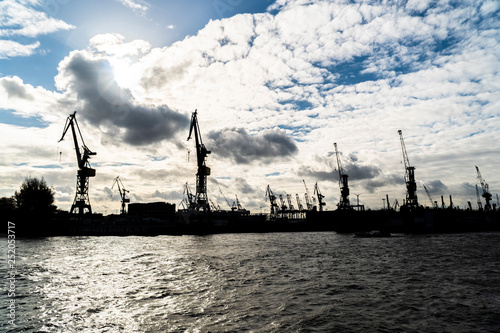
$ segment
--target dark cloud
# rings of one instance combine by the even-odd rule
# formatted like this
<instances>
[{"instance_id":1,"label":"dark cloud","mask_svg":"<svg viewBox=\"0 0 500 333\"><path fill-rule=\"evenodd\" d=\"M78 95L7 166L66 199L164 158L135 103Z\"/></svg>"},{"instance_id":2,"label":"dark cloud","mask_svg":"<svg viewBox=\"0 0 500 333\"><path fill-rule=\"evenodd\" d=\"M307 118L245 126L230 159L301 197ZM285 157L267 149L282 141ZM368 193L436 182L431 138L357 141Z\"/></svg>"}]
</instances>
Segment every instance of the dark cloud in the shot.
<instances>
[{"instance_id":1,"label":"dark cloud","mask_svg":"<svg viewBox=\"0 0 500 333\"><path fill-rule=\"evenodd\" d=\"M245 179L241 178L235 178L236 190L237 188L238 193L246 194L255 193L256 191Z\"/></svg>"},{"instance_id":2,"label":"dark cloud","mask_svg":"<svg viewBox=\"0 0 500 333\"><path fill-rule=\"evenodd\" d=\"M298 150L294 140L287 136L284 132L278 131L268 131L260 133L256 135L250 135L244 128L227 128L220 131L212 131L208 133L208 137L211 142L206 146L214 153L221 157L233 159L237 164L248 164L254 161L261 160L269 160L275 158L285 158L294 155Z\"/></svg>"},{"instance_id":3,"label":"dark cloud","mask_svg":"<svg viewBox=\"0 0 500 333\"><path fill-rule=\"evenodd\" d=\"M338 173L336 170L328 171L314 170L307 166L301 165L298 170L297 173L300 177L305 177L314 179L317 181L333 181L337 182L339 180Z\"/></svg>"},{"instance_id":4,"label":"dark cloud","mask_svg":"<svg viewBox=\"0 0 500 333\"><path fill-rule=\"evenodd\" d=\"M349 175L350 179L356 180L371 179L375 178L377 176L381 173L381 171L378 167L374 166L362 166L355 164L351 164L353 165L348 165L346 168L346 173Z\"/></svg>"},{"instance_id":5,"label":"dark cloud","mask_svg":"<svg viewBox=\"0 0 500 333\"><path fill-rule=\"evenodd\" d=\"M385 187L388 187L392 185L401 185L401 189L405 191L405 182L404 178L398 175L394 174L393 175L389 175L384 177L378 177L367 181L362 184L363 188L369 192L374 193L377 189Z\"/></svg>"},{"instance_id":6,"label":"dark cloud","mask_svg":"<svg viewBox=\"0 0 500 333\"><path fill-rule=\"evenodd\" d=\"M174 80L181 80L186 72L191 63L187 61L177 65L167 68L160 66L154 66L146 70L144 76L141 80L141 84L146 90L150 90L152 88L161 89L171 81Z\"/></svg>"},{"instance_id":7,"label":"dark cloud","mask_svg":"<svg viewBox=\"0 0 500 333\"><path fill-rule=\"evenodd\" d=\"M447 190L447 186L444 184L439 180L435 180L426 183L426 186L430 193L437 194L441 194Z\"/></svg>"},{"instance_id":8,"label":"dark cloud","mask_svg":"<svg viewBox=\"0 0 500 333\"><path fill-rule=\"evenodd\" d=\"M115 80L113 71L108 61L102 58L96 59L86 57L84 52L73 52L60 68L58 78L70 92L75 93L82 104L82 109L80 115L94 125L104 125L109 133L108 134L120 137L124 142L134 145L145 145L172 138L178 131L187 127L189 123L188 117L171 109L165 105L160 106L142 105L136 102L130 90L120 87Z\"/></svg>"},{"instance_id":9,"label":"dark cloud","mask_svg":"<svg viewBox=\"0 0 500 333\"><path fill-rule=\"evenodd\" d=\"M4 88L7 93L8 97L10 98L14 97L27 100L33 100L33 96L29 93L26 91L26 87L20 82L17 80L13 78L5 78L2 80L0 80L0 85Z\"/></svg>"},{"instance_id":10,"label":"dark cloud","mask_svg":"<svg viewBox=\"0 0 500 333\"><path fill-rule=\"evenodd\" d=\"M351 164L344 168L344 173L348 175L351 181L355 181L367 179L372 179L378 176L381 172L380 168L373 166L364 166L355 164ZM331 171L318 170L314 170L307 166L303 166L299 167L298 174L300 176L304 176L311 177L314 179L326 181L339 181L339 174L337 169L331 163L327 163L324 168L331 168Z\"/></svg>"}]
</instances>

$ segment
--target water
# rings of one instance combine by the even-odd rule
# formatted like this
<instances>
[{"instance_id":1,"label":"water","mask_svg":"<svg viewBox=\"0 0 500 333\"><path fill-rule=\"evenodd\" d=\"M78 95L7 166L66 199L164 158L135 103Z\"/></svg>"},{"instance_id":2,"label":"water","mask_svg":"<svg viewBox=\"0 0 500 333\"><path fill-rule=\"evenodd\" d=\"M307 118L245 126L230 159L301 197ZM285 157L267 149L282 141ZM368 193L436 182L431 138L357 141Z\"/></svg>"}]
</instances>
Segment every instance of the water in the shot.
<instances>
[{"instance_id":1,"label":"water","mask_svg":"<svg viewBox=\"0 0 500 333\"><path fill-rule=\"evenodd\" d=\"M319 233L226 234L205 236L109 237L58 237L17 241L16 316L17 329L5 320L8 302L7 291L3 291L0 299L1 331L16 332L337 332L500 332L500 233L487 233L411 236L387 238L355 238L330 232ZM2 258L6 258L7 241L4 236L1 243ZM6 259L2 261L2 276L6 276Z\"/></svg>"}]
</instances>

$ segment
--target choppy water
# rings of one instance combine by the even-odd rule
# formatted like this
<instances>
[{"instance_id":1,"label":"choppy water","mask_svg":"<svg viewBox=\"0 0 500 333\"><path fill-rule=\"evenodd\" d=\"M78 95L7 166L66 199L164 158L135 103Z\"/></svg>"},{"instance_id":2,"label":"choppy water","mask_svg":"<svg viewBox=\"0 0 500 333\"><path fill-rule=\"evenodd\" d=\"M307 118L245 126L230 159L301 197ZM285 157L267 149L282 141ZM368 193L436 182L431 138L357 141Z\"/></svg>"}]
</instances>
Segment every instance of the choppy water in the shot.
<instances>
[{"instance_id":1,"label":"choppy water","mask_svg":"<svg viewBox=\"0 0 500 333\"><path fill-rule=\"evenodd\" d=\"M6 317L8 297L5 289L0 297L3 331L18 332L325 332L500 332L500 233L489 233L413 236L374 239L358 238L328 232L320 233L229 234L205 236L109 237L60 237L17 241L16 318L17 329L7 323ZM6 258L7 240L2 238L2 258ZM7 276L6 260L2 259L2 276Z\"/></svg>"}]
</instances>

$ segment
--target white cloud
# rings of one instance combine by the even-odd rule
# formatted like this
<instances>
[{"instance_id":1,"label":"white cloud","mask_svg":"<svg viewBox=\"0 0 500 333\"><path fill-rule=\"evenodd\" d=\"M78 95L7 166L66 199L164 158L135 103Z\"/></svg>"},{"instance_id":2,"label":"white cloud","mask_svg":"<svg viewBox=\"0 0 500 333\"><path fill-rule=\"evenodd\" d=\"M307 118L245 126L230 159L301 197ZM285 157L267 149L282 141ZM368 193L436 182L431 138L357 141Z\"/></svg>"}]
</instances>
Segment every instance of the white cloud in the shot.
<instances>
[{"instance_id":1,"label":"white cloud","mask_svg":"<svg viewBox=\"0 0 500 333\"><path fill-rule=\"evenodd\" d=\"M5 0L0 3L0 39L0 58L6 58L20 56L28 56L34 53L40 45L39 40L30 44L23 44L16 40L16 38L35 38L47 34L62 30L69 30L75 28L73 25L68 24L63 21L49 17L45 12L35 9L35 6L40 3L37 1L25 1Z\"/></svg>"},{"instance_id":2,"label":"white cloud","mask_svg":"<svg viewBox=\"0 0 500 333\"><path fill-rule=\"evenodd\" d=\"M149 9L149 5L144 1L140 0L115 0L117 1L121 4L131 9L135 12L143 14Z\"/></svg>"},{"instance_id":3,"label":"white cloud","mask_svg":"<svg viewBox=\"0 0 500 333\"><path fill-rule=\"evenodd\" d=\"M0 3L1 20L0 23L0 37L20 36L29 37L38 37L36 36L52 33L61 30L67 30L75 28L75 27L60 20L49 17L46 13L27 6L35 4L11 0L5 0Z\"/></svg>"},{"instance_id":4,"label":"white cloud","mask_svg":"<svg viewBox=\"0 0 500 333\"><path fill-rule=\"evenodd\" d=\"M40 43L36 42L32 44L25 45L14 41L8 40L0 40L0 59L2 59L20 56L31 56L40 45Z\"/></svg>"}]
</instances>

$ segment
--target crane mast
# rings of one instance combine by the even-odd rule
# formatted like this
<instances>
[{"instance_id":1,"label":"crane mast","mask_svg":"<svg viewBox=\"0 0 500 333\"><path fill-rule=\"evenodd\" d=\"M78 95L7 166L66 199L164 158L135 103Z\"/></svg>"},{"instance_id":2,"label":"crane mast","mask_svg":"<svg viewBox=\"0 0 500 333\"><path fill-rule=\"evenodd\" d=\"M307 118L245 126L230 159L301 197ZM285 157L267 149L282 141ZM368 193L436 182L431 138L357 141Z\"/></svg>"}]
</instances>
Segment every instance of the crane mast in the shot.
<instances>
[{"instance_id":1,"label":"crane mast","mask_svg":"<svg viewBox=\"0 0 500 333\"><path fill-rule=\"evenodd\" d=\"M69 128L71 128L72 134L77 160L78 168L77 175L76 194L70 212L72 214L77 212L79 216L83 216L86 209L91 215L92 211L88 194L89 186L89 178L95 176L96 172L90 165L89 160L92 156L96 155L96 153L91 151L85 144L78 124L76 118L76 110L74 113L68 116L62 136L58 142L63 140ZM82 142L82 147L83 155L80 149L78 141L77 130Z\"/></svg>"},{"instance_id":2,"label":"crane mast","mask_svg":"<svg viewBox=\"0 0 500 333\"><path fill-rule=\"evenodd\" d=\"M485 204L484 209L487 210L491 210L491 206L490 201L492 200L492 196L490 192L489 191L489 186L483 179L480 172L478 167L476 165L475 167L477 171L477 177L481 185L481 187L483 191L482 197L484 198L486 203Z\"/></svg>"},{"instance_id":3,"label":"crane mast","mask_svg":"<svg viewBox=\"0 0 500 333\"><path fill-rule=\"evenodd\" d=\"M337 164L339 173L339 184L341 195L339 205L339 209L350 209L349 192L348 179L348 175L344 173L341 162L340 157L340 155L337 148L337 143L334 143L335 151L337 160Z\"/></svg>"},{"instance_id":4,"label":"crane mast","mask_svg":"<svg viewBox=\"0 0 500 333\"><path fill-rule=\"evenodd\" d=\"M197 118L197 110L195 110L192 115L190 127L189 135L187 140L189 141L194 131L197 156L197 163L196 186L196 205L195 209L198 210L209 211L210 207L208 202L207 191L207 178L210 174L210 168L206 166L206 156L212 152L208 151L202 142L201 135Z\"/></svg>"},{"instance_id":5,"label":"crane mast","mask_svg":"<svg viewBox=\"0 0 500 333\"><path fill-rule=\"evenodd\" d=\"M415 172L414 174L415 169L412 165L411 167L410 164L401 130L398 130L400 137L403 159L405 167L405 181L407 190L406 197L406 202L405 204L407 208L414 209L418 208L418 202L416 193L417 189L415 178Z\"/></svg>"},{"instance_id":6,"label":"crane mast","mask_svg":"<svg viewBox=\"0 0 500 333\"><path fill-rule=\"evenodd\" d=\"M127 198L126 193L129 193L129 191L125 189L121 180L118 175L114 180L111 190L112 190L116 183L119 193L120 193L121 203L121 214L123 215L126 213L125 208L126 203L129 203L131 199Z\"/></svg>"}]
</instances>

